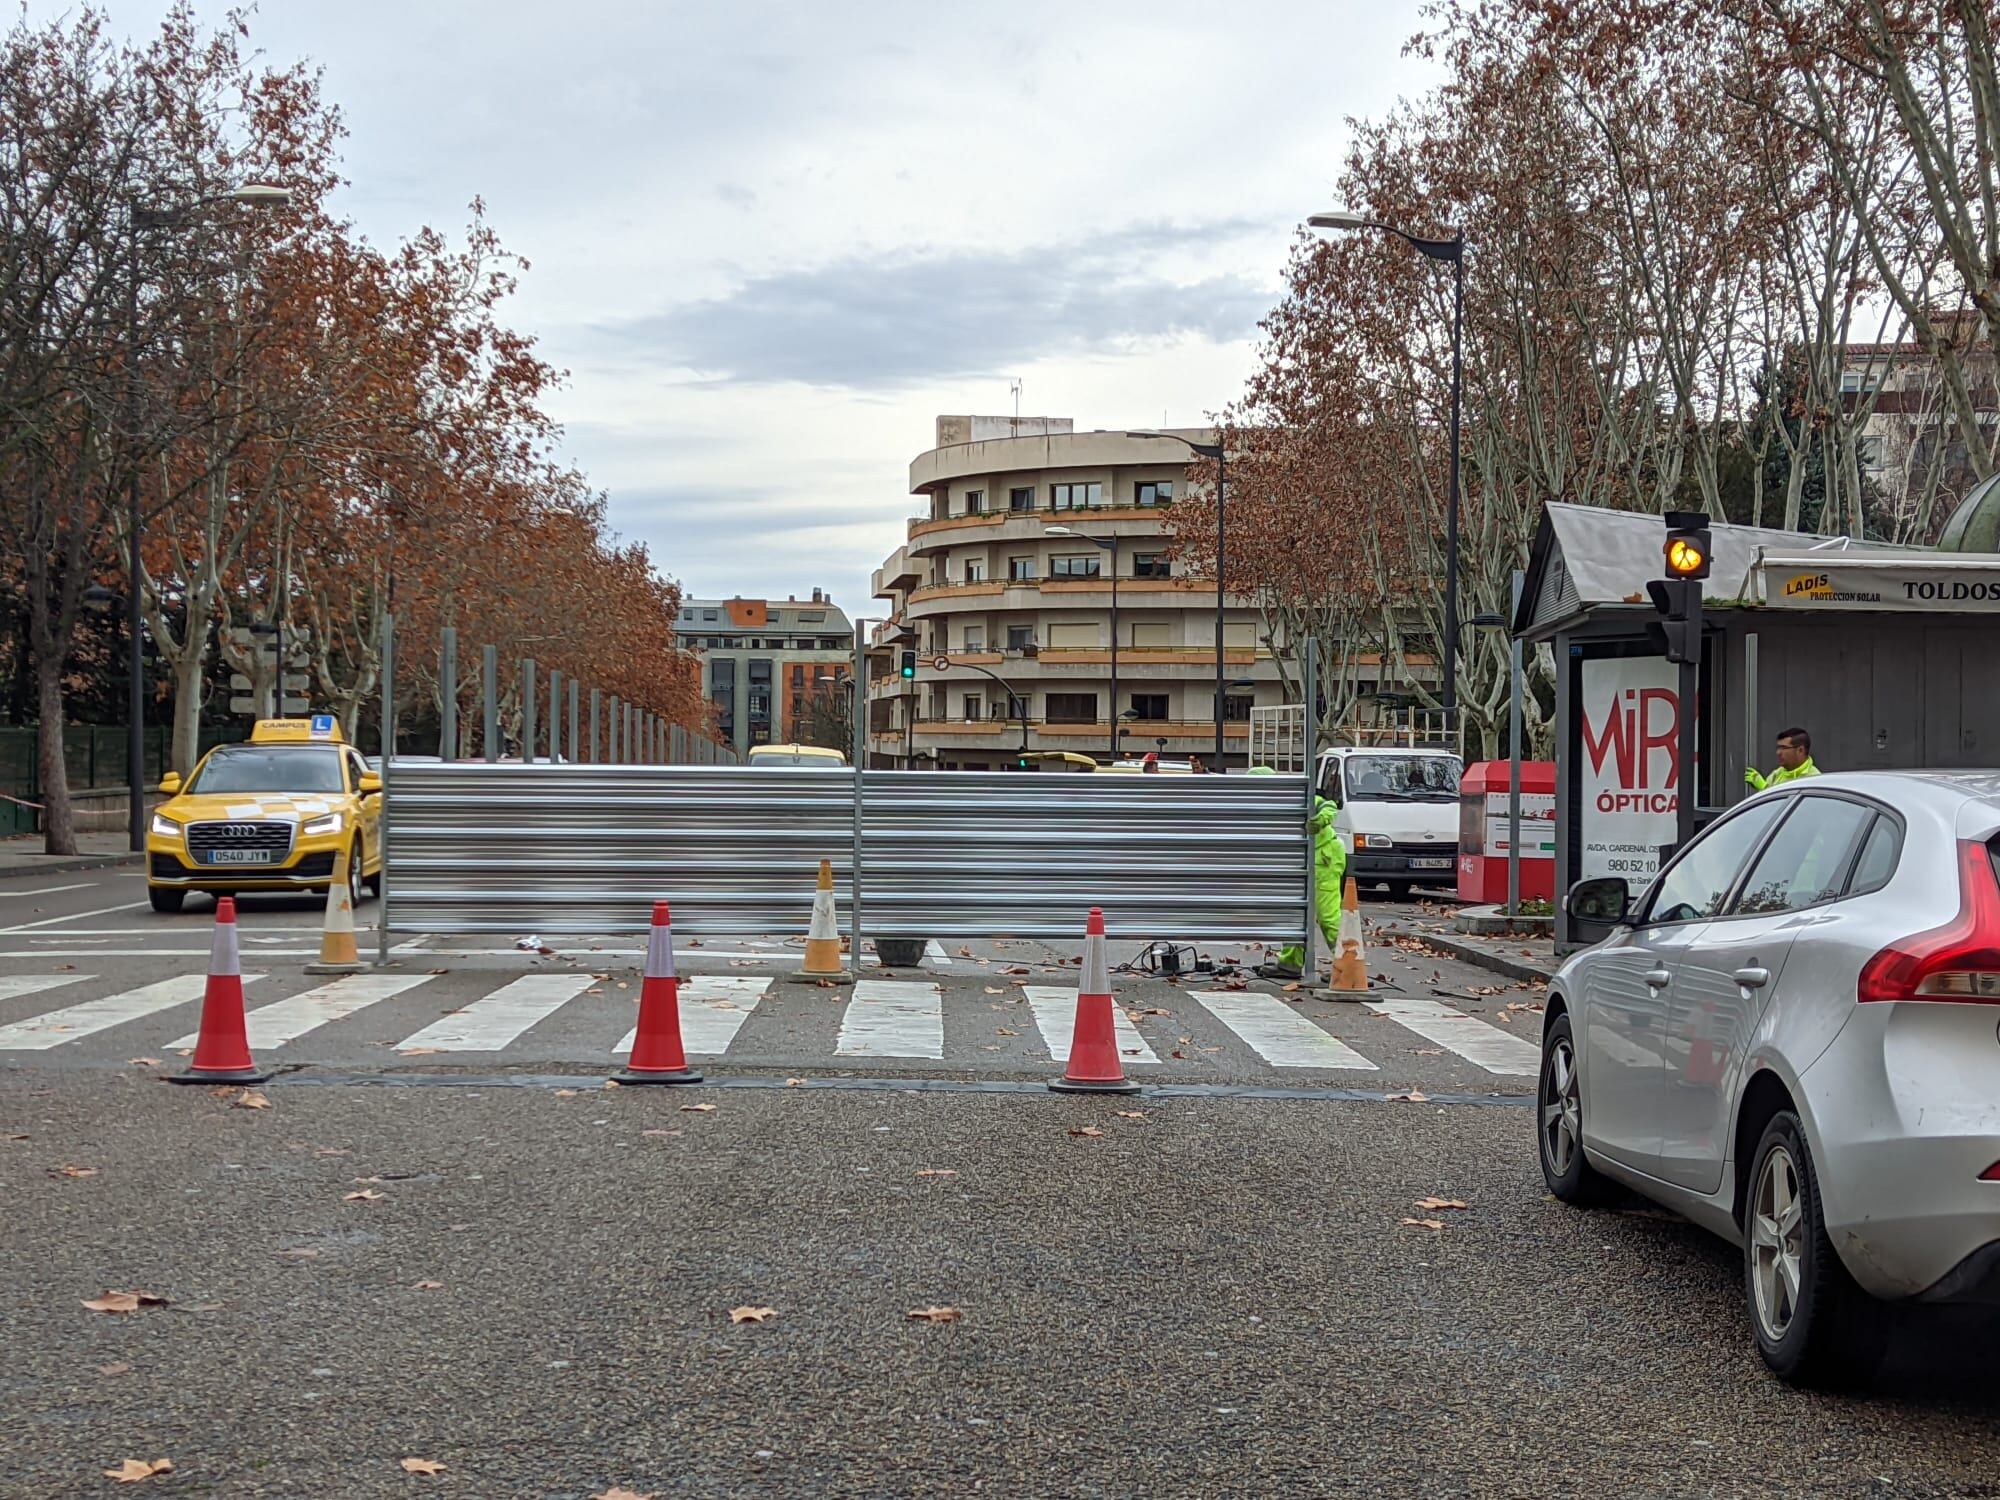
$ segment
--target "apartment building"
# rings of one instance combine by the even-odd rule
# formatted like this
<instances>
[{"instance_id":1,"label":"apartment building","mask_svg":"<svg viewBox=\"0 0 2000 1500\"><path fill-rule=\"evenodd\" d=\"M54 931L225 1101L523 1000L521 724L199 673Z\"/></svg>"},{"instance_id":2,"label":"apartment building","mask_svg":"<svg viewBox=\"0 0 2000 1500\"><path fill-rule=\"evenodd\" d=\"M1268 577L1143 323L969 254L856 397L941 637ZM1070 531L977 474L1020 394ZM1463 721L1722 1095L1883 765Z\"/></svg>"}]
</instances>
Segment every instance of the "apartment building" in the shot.
<instances>
[{"instance_id":1,"label":"apartment building","mask_svg":"<svg viewBox=\"0 0 2000 1500\"><path fill-rule=\"evenodd\" d=\"M934 447L911 461L908 485L923 507L908 523L907 539L874 574L874 587L893 619L871 639L868 752L871 766L999 770L1017 765L1022 751L1075 751L1102 761L1152 753L1213 763L1215 755L1216 613L1213 585L1187 576L1172 558L1168 519L1183 490L1188 441L1213 442L1209 429L1179 429L1164 437L1113 431L1076 432L1069 418L939 416ZM1244 766L1250 708L1282 700L1277 667L1258 643L1255 610L1232 602L1223 623L1226 764ZM914 680L901 678L897 654L908 648L918 653ZM893 638L914 631L914 644Z\"/></svg>"},{"instance_id":2,"label":"apartment building","mask_svg":"<svg viewBox=\"0 0 2000 1500\"><path fill-rule=\"evenodd\" d=\"M815 695L847 691L853 660L853 628L847 617L817 588L809 600L726 599L685 601L674 627L679 645L698 654L703 696L716 708L718 738L742 752L758 744L786 742L798 738Z\"/></svg>"}]
</instances>

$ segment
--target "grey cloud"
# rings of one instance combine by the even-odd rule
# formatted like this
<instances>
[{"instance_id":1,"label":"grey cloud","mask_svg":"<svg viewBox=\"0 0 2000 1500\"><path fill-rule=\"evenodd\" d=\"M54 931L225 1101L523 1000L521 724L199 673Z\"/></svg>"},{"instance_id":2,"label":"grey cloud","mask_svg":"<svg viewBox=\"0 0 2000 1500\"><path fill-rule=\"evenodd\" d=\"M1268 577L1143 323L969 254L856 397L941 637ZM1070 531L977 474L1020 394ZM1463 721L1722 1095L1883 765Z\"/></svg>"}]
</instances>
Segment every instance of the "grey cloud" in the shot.
<instances>
[{"instance_id":1,"label":"grey cloud","mask_svg":"<svg viewBox=\"0 0 2000 1500\"><path fill-rule=\"evenodd\" d=\"M864 389L896 388L944 378L995 373L1053 354L1115 350L1186 333L1220 343L1248 336L1273 299L1273 291L1244 274L1218 275L1178 285L1151 268L1163 255L1231 239L1253 227L1239 220L1191 227L1149 226L1064 245L844 259L822 266L753 278L727 295L593 330L610 348L645 352L648 363L687 367L715 381L731 383L797 382Z\"/></svg>"},{"instance_id":2,"label":"grey cloud","mask_svg":"<svg viewBox=\"0 0 2000 1500\"><path fill-rule=\"evenodd\" d=\"M680 581L691 597L809 595L813 587L827 588L846 610L867 612L855 580L864 580L898 542L910 504L895 500L864 506L813 503L746 485L615 485L611 492L611 523L622 536L645 542L657 568Z\"/></svg>"}]
</instances>

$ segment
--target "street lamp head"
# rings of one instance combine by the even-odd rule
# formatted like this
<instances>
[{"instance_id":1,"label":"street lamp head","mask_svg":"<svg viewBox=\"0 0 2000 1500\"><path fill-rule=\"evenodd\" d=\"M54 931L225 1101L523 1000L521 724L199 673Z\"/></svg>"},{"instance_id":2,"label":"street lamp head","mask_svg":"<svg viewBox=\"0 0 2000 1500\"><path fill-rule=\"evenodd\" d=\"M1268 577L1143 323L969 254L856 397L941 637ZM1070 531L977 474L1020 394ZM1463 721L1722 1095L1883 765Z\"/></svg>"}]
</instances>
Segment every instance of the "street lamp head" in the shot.
<instances>
[{"instance_id":1,"label":"street lamp head","mask_svg":"<svg viewBox=\"0 0 2000 1500\"><path fill-rule=\"evenodd\" d=\"M1372 227L1372 222L1362 215L1343 209L1334 209L1315 213L1309 216L1307 221L1310 226L1323 229L1352 230Z\"/></svg>"},{"instance_id":2,"label":"street lamp head","mask_svg":"<svg viewBox=\"0 0 2000 1500\"><path fill-rule=\"evenodd\" d=\"M290 204L293 194L288 187L276 184L254 182L241 185L221 196L228 201L262 207L280 207Z\"/></svg>"},{"instance_id":3,"label":"street lamp head","mask_svg":"<svg viewBox=\"0 0 2000 1500\"><path fill-rule=\"evenodd\" d=\"M1045 534L1056 536L1073 536L1077 534L1068 526L1050 524L1044 527Z\"/></svg>"},{"instance_id":4,"label":"street lamp head","mask_svg":"<svg viewBox=\"0 0 2000 1500\"><path fill-rule=\"evenodd\" d=\"M1504 617L1496 613L1488 612L1475 615L1469 623L1475 628L1490 629L1504 629L1507 623Z\"/></svg>"}]
</instances>

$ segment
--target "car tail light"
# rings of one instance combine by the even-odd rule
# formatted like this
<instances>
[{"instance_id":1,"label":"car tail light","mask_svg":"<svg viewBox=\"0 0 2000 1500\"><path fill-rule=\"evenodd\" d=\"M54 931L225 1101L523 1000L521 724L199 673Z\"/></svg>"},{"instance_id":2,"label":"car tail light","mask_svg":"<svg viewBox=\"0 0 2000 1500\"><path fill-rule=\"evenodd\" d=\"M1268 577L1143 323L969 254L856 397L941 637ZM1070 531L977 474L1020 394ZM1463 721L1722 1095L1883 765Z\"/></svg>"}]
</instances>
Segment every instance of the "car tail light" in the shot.
<instances>
[{"instance_id":1,"label":"car tail light","mask_svg":"<svg viewBox=\"0 0 2000 1500\"><path fill-rule=\"evenodd\" d=\"M1979 1180L1993 1182L2000 1182L2000 1162L1996 1162L1980 1174Z\"/></svg>"},{"instance_id":2,"label":"car tail light","mask_svg":"<svg viewBox=\"0 0 2000 1500\"><path fill-rule=\"evenodd\" d=\"M1862 969L1857 984L1858 1002L1935 1001L1970 1003L2000 1003L2000 886L1988 848L1980 842L1964 841L1958 844L1960 903L1958 914L1947 924L1907 937L1875 954Z\"/></svg>"}]
</instances>

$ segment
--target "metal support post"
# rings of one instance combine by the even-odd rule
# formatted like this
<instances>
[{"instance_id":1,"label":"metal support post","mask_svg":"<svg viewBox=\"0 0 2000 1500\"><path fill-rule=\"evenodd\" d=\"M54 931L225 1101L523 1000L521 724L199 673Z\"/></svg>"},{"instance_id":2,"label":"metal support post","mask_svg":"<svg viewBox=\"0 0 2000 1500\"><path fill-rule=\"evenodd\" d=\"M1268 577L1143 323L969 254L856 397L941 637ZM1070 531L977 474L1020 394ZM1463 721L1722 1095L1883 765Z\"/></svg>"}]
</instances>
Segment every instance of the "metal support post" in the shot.
<instances>
[{"instance_id":1,"label":"metal support post","mask_svg":"<svg viewBox=\"0 0 2000 1500\"><path fill-rule=\"evenodd\" d=\"M550 763L559 762L561 752L562 710L562 687L563 675L560 669L551 669L549 675L548 731Z\"/></svg>"},{"instance_id":2,"label":"metal support post","mask_svg":"<svg viewBox=\"0 0 2000 1500\"><path fill-rule=\"evenodd\" d=\"M1318 930L1315 851L1311 823L1316 791L1317 726L1319 710L1319 691L1316 641L1309 636L1305 642L1302 700L1302 770L1304 785L1301 827L1305 834L1304 872L1303 941L1304 962L1301 966L1301 981L1311 988L1317 981Z\"/></svg>"},{"instance_id":3,"label":"metal support post","mask_svg":"<svg viewBox=\"0 0 2000 1500\"><path fill-rule=\"evenodd\" d=\"M579 724L579 685L573 677L568 682L568 736L569 754L572 762L580 760L578 732Z\"/></svg>"},{"instance_id":4,"label":"metal support post","mask_svg":"<svg viewBox=\"0 0 2000 1500\"><path fill-rule=\"evenodd\" d=\"M1521 839L1520 817L1523 710L1523 644L1512 628L1519 615L1525 575L1522 570L1515 570L1512 576L1510 626L1510 687L1509 720L1510 772L1508 824L1507 911L1510 919L1518 916L1520 903Z\"/></svg>"},{"instance_id":5,"label":"metal support post","mask_svg":"<svg viewBox=\"0 0 2000 1500\"><path fill-rule=\"evenodd\" d=\"M376 916L378 963L385 966L389 963L390 904L393 897L393 886L390 874L391 824L391 778L395 747L394 644L394 614L385 612L382 628L381 655L381 781L378 841L381 866Z\"/></svg>"},{"instance_id":6,"label":"metal support post","mask_svg":"<svg viewBox=\"0 0 2000 1500\"><path fill-rule=\"evenodd\" d=\"M1678 788L1676 802L1676 843L1684 847L1696 832L1699 785L1696 766L1700 660L1703 640L1703 584L1694 579L1689 590L1688 629L1692 660L1679 664L1677 679L1678 713Z\"/></svg>"},{"instance_id":7,"label":"metal support post","mask_svg":"<svg viewBox=\"0 0 2000 1500\"><path fill-rule=\"evenodd\" d=\"M590 692L589 723L589 759L592 764L602 764L600 733L601 705L601 689L593 687Z\"/></svg>"},{"instance_id":8,"label":"metal support post","mask_svg":"<svg viewBox=\"0 0 2000 1500\"><path fill-rule=\"evenodd\" d=\"M536 664L532 658L524 658L522 664L521 695L522 710L521 757L524 764L533 764L538 734L536 695Z\"/></svg>"},{"instance_id":9,"label":"metal support post","mask_svg":"<svg viewBox=\"0 0 2000 1500\"><path fill-rule=\"evenodd\" d=\"M457 633L455 628L447 626L440 631L440 709L439 756L444 762L458 759L458 710Z\"/></svg>"},{"instance_id":10,"label":"metal support post","mask_svg":"<svg viewBox=\"0 0 2000 1500\"><path fill-rule=\"evenodd\" d=\"M862 969L863 954L862 941L863 818L865 731L865 672L866 622L858 618L854 621L853 660L850 688L854 701L852 752L853 817L850 886L851 971L859 976Z\"/></svg>"},{"instance_id":11,"label":"metal support post","mask_svg":"<svg viewBox=\"0 0 2000 1500\"><path fill-rule=\"evenodd\" d=\"M620 730L622 722L622 708L620 698L614 694L609 699L607 723L606 725L608 761L613 764L622 763Z\"/></svg>"},{"instance_id":12,"label":"metal support post","mask_svg":"<svg viewBox=\"0 0 2000 1500\"><path fill-rule=\"evenodd\" d=\"M482 748L485 760L491 764L499 759L497 660L497 647L488 644L482 651L483 736Z\"/></svg>"}]
</instances>

